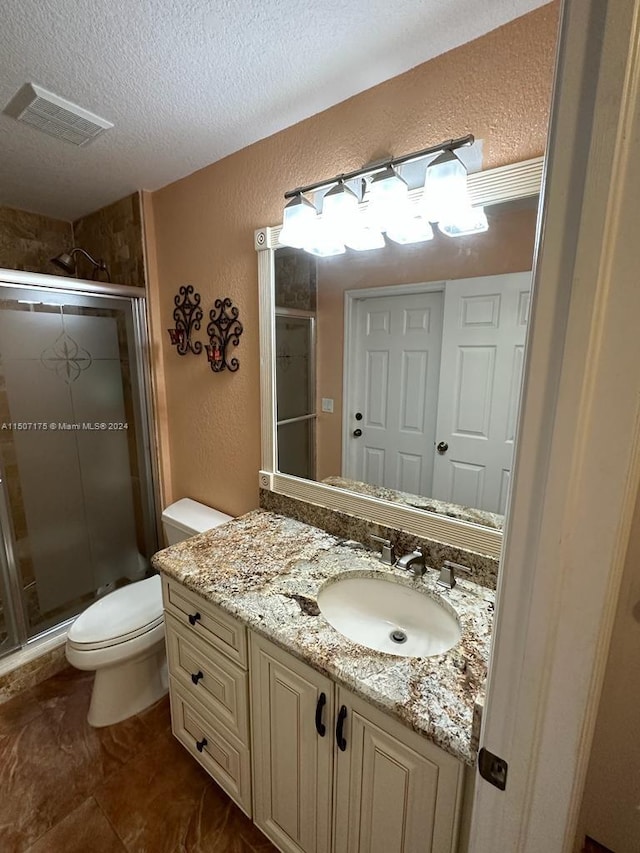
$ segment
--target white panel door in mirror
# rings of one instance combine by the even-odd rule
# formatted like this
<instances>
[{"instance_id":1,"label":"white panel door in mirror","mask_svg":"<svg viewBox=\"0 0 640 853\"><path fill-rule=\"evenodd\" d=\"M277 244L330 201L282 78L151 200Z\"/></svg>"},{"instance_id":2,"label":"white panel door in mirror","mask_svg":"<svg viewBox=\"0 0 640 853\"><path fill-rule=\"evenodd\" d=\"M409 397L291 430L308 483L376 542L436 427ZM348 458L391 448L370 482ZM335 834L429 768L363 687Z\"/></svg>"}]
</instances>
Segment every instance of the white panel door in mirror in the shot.
<instances>
[{"instance_id":1,"label":"white panel door in mirror","mask_svg":"<svg viewBox=\"0 0 640 853\"><path fill-rule=\"evenodd\" d=\"M433 491L440 499L499 513L504 512L507 498L521 382L531 279L531 272L447 281L445 296L436 444L442 449L435 454Z\"/></svg>"},{"instance_id":2,"label":"white panel door in mirror","mask_svg":"<svg viewBox=\"0 0 640 853\"><path fill-rule=\"evenodd\" d=\"M355 375L350 383L351 399L347 402L346 413L349 418L348 445L345 455L345 477L416 494L431 494L440 356L442 337L443 292L432 291L399 296L386 296L357 299L355 307ZM360 421L354 420L357 412L363 414Z\"/></svg>"}]
</instances>

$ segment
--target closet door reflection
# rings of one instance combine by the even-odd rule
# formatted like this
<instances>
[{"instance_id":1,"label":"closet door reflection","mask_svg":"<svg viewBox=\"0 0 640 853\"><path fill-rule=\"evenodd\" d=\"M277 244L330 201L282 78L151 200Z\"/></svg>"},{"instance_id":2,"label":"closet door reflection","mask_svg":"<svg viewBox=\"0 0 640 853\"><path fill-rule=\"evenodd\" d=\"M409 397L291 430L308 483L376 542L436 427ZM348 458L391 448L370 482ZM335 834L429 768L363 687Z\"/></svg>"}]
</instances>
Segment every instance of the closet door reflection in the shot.
<instances>
[{"instance_id":1,"label":"closet door reflection","mask_svg":"<svg viewBox=\"0 0 640 853\"><path fill-rule=\"evenodd\" d=\"M136 363L131 300L4 290L0 302L0 451L5 474L14 554L28 636L33 636L77 613L103 593L123 583L142 577L148 565L149 529L141 471L141 417L136 403L138 378Z\"/></svg>"},{"instance_id":2,"label":"closet door reflection","mask_svg":"<svg viewBox=\"0 0 640 853\"><path fill-rule=\"evenodd\" d=\"M309 479L315 479L315 366L314 362L315 344L315 320L311 313L276 309L276 370L278 470L284 473Z\"/></svg>"}]
</instances>

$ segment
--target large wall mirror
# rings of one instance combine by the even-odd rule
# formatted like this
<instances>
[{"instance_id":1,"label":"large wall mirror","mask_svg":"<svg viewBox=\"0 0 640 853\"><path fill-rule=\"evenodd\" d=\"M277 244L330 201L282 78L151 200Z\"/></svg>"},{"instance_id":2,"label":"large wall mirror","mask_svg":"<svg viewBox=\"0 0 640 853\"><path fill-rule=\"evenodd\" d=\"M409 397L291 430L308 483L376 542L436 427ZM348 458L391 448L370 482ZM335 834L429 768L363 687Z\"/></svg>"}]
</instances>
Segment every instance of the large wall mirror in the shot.
<instances>
[{"instance_id":1,"label":"large wall mirror","mask_svg":"<svg viewBox=\"0 0 640 853\"><path fill-rule=\"evenodd\" d=\"M542 163L537 160L469 175L469 189L476 204L484 204L489 226L487 232L454 238L438 233L429 242L400 245L387 239L383 247L322 258L278 244L279 228L262 229L255 234L260 261L263 428L263 487L356 514L456 545L498 555L511 471L531 288L531 279Z\"/></svg>"}]
</instances>

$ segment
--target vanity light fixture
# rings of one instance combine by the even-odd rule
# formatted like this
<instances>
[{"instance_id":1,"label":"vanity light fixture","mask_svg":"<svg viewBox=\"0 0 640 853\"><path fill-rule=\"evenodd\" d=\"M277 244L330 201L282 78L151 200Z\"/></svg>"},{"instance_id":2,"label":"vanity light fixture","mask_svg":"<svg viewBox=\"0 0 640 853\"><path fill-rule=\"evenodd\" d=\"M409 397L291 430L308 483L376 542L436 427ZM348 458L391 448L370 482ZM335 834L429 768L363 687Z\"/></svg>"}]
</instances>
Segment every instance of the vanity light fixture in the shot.
<instances>
[{"instance_id":1,"label":"vanity light fixture","mask_svg":"<svg viewBox=\"0 0 640 853\"><path fill-rule=\"evenodd\" d=\"M322 214L337 228L349 230L357 226L359 213L359 201L357 195L340 179L337 184L324 195L322 205Z\"/></svg>"},{"instance_id":2,"label":"vanity light fixture","mask_svg":"<svg viewBox=\"0 0 640 853\"><path fill-rule=\"evenodd\" d=\"M431 223L438 223L439 231L452 237L487 231L488 225L483 208L472 208L467 188L467 169L454 152L475 142L473 135L469 134L422 150L292 190L285 193L286 204L279 239L279 244L303 249L321 258L344 253L346 246L360 252L385 246L383 234L396 243L403 244L428 241L434 237ZM424 159L435 154L436 158L428 165L420 204L416 199L416 194L398 172L398 167ZM315 205L304 195L323 191L322 212L318 213L319 199ZM355 178L360 180L362 187L361 202ZM353 181L356 192L347 185Z\"/></svg>"},{"instance_id":3,"label":"vanity light fixture","mask_svg":"<svg viewBox=\"0 0 640 853\"><path fill-rule=\"evenodd\" d=\"M363 199L368 202L367 217L371 227L377 228L382 232L387 232L399 218L403 219L408 217L410 212L409 190L408 185L398 174L392 166L387 166L381 171L374 173Z\"/></svg>"},{"instance_id":4,"label":"vanity light fixture","mask_svg":"<svg viewBox=\"0 0 640 853\"><path fill-rule=\"evenodd\" d=\"M318 216L315 206L302 195L301 191L295 193L285 207L283 217L283 226L280 236L280 244L296 248L302 248L316 225Z\"/></svg>"},{"instance_id":5,"label":"vanity light fixture","mask_svg":"<svg viewBox=\"0 0 640 853\"><path fill-rule=\"evenodd\" d=\"M319 218L314 224L306 238L303 247L305 251L318 257L328 257L345 253L345 245L344 240L340 237L338 229L330 222L328 218L323 219Z\"/></svg>"},{"instance_id":6,"label":"vanity light fixture","mask_svg":"<svg viewBox=\"0 0 640 853\"><path fill-rule=\"evenodd\" d=\"M422 216L409 215L401 218L387 229L386 234L389 239L399 244L403 245L412 243L425 242L433 239L434 233L430 223Z\"/></svg>"},{"instance_id":7,"label":"vanity light fixture","mask_svg":"<svg viewBox=\"0 0 640 853\"><path fill-rule=\"evenodd\" d=\"M467 171L464 165L452 151L446 151L429 164L425 177L423 199L424 216L429 222L438 223L438 227L441 232L452 237L482 232L488 230L488 223L483 208L472 208L467 185Z\"/></svg>"}]
</instances>

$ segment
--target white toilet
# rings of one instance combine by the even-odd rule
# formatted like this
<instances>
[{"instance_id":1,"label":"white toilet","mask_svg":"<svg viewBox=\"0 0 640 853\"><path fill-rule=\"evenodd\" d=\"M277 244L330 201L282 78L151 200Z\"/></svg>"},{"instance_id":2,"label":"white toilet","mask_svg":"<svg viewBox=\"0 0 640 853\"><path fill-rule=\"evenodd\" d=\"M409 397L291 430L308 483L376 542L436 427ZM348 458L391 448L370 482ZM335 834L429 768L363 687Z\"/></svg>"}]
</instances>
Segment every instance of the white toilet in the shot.
<instances>
[{"instance_id":1,"label":"white toilet","mask_svg":"<svg viewBox=\"0 0 640 853\"><path fill-rule=\"evenodd\" d=\"M127 585L101 598L78 616L69 630L66 643L66 656L69 663L80 670L96 671L88 717L89 724L95 727L111 725L140 712L163 696L168 689L164 635L164 623L160 575ZM171 545L230 520L230 516L186 498L169 506L161 516L167 543Z\"/></svg>"}]
</instances>

